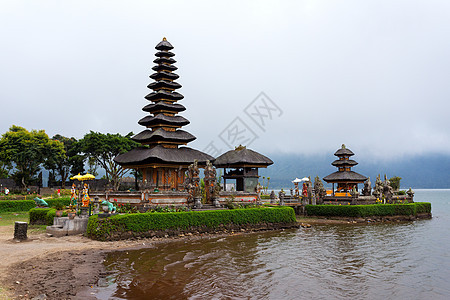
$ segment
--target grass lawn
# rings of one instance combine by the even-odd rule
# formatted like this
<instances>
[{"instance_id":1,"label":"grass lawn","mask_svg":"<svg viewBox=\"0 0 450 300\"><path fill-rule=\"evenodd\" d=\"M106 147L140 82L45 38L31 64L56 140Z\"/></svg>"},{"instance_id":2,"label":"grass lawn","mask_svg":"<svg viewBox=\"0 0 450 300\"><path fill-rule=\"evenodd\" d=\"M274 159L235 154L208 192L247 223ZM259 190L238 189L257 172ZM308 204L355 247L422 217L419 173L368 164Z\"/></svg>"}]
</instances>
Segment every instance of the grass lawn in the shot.
<instances>
[{"instance_id":1,"label":"grass lawn","mask_svg":"<svg viewBox=\"0 0 450 300\"><path fill-rule=\"evenodd\" d=\"M28 222L29 220L29 213L27 212L2 212L4 213L0 213L0 226L11 226L13 230L15 222L16 221ZM29 234L36 233L41 233L45 232L46 228L46 225L28 225L28 232Z\"/></svg>"}]
</instances>

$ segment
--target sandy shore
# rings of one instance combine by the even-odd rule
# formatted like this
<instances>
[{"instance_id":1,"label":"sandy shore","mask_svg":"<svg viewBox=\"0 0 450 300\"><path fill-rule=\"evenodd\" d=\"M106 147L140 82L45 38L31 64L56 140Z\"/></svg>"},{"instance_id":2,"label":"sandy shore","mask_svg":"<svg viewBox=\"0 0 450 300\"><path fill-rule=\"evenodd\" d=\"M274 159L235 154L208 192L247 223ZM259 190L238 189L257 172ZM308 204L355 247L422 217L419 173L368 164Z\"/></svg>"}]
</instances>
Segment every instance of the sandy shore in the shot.
<instances>
[{"instance_id":1,"label":"sandy shore","mask_svg":"<svg viewBox=\"0 0 450 300\"><path fill-rule=\"evenodd\" d=\"M18 242L13 240L13 227L0 227L0 258L0 280L1 284L0 299L31 299L39 296L43 299L95 299L95 297L89 297L88 289L95 285L101 276L106 276L102 262L105 254L110 251L133 249L145 247L153 247L159 243L170 242L170 239L153 239L130 241L102 242L94 241L80 235L55 238L42 233L28 236L28 241Z\"/></svg>"}]
</instances>

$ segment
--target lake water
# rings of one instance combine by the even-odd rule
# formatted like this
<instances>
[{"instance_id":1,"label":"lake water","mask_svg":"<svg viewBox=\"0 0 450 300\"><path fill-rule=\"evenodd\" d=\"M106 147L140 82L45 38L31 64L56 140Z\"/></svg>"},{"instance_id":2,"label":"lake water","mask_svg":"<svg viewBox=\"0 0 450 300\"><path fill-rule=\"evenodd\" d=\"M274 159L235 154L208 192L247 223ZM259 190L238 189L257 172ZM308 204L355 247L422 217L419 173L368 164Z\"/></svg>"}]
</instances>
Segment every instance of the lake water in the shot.
<instances>
[{"instance_id":1,"label":"lake water","mask_svg":"<svg viewBox=\"0 0 450 300\"><path fill-rule=\"evenodd\" d=\"M97 289L98 299L450 299L450 239L448 235L450 227L450 190L416 190L415 201L432 202L433 219L402 223L361 225L316 225L310 228L240 235L196 241L177 241L160 245L155 248L111 253L104 264L113 274L108 280L110 286Z\"/></svg>"}]
</instances>

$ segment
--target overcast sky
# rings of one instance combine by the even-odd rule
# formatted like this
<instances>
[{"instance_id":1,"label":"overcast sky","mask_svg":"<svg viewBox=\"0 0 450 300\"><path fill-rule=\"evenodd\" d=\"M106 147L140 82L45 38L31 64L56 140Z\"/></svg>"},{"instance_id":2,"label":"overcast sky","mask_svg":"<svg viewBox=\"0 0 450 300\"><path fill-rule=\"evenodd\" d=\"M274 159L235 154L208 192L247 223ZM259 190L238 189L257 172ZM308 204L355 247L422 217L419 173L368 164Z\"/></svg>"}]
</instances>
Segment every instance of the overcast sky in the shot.
<instances>
[{"instance_id":1,"label":"overcast sky","mask_svg":"<svg viewBox=\"0 0 450 300\"><path fill-rule=\"evenodd\" d=\"M150 82L156 44L165 36L173 45L182 87L179 91L186 97L180 102L188 109L181 114L192 122L184 128L198 138L188 146L202 150L211 144L223 152L231 145L251 142L250 147L262 153L291 152L303 154L332 153L344 143L360 157L395 159L401 156L428 153L450 153L449 97L450 93L450 1L379 0L331 1L82 1L0 1L0 91L1 107L0 130L3 134L13 123L29 129L44 129L51 137L55 134L80 138L91 130L106 133L137 133L145 129L136 122L146 114L140 109L148 103L143 97L150 92L146 87ZM233 129L246 136L233 136Z\"/></svg>"}]
</instances>

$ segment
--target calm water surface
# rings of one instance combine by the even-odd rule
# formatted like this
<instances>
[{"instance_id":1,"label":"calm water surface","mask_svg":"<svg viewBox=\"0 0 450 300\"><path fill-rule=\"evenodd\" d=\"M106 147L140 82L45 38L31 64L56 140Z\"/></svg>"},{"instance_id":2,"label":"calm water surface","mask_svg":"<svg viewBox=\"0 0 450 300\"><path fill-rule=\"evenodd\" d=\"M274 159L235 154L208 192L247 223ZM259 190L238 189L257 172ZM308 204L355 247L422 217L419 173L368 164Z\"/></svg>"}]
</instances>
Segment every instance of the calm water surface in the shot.
<instances>
[{"instance_id":1,"label":"calm water surface","mask_svg":"<svg viewBox=\"0 0 450 300\"><path fill-rule=\"evenodd\" d=\"M417 190L415 200L432 202L433 219L396 224L356 225L325 225L304 229L260 233L197 241L178 241L160 245L155 248L113 253L107 257L105 264L113 274L108 280L108 286L97 290L98 299L386 299L450 299L450 239L447 232L450 227L450 190Z\"/></svg>"}]
</instances>

